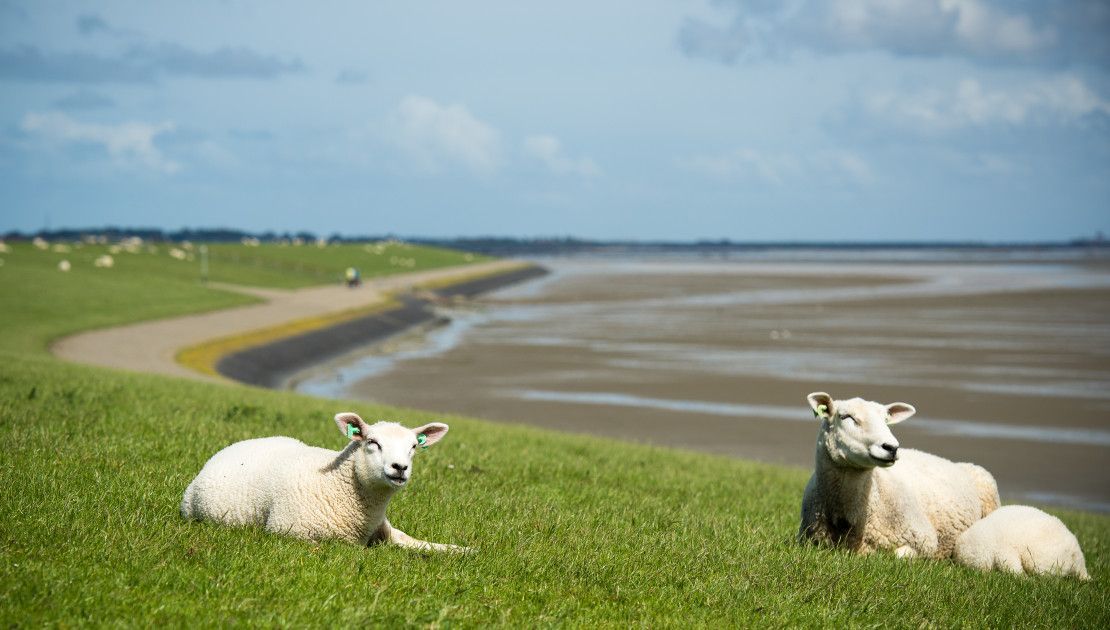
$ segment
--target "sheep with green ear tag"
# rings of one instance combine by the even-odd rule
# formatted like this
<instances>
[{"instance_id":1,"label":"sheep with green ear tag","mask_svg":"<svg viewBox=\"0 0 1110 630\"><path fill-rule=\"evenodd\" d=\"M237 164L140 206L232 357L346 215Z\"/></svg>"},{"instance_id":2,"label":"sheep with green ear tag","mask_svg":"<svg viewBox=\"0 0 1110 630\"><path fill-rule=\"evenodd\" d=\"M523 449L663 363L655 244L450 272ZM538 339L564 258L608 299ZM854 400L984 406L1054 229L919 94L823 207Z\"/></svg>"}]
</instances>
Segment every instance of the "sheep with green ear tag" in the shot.
<instances>
[{"instance_id":1,"label":"sheep with green ear tag","mask_svg":"<svg viewBox=\"0 0 1110 630\"><path fill-rule=\"evenodd\" d=\"M902 448L888 427L910 418L917 410L906 403L881 404L860 399L834 400L825 392L814 392L807 398L820 423L817 442L815 471L804 491L798 540L846 548L859 553L890 549L900 557L950 557L958 535L999 506L997 484L986 470L973 464L957 463L924 452Z\"/></svg>"},{"instance_id":2,"label":"sheep with green ear tag","mask_svg":"<svg viewBox=\"0 0 1110 630\"><path fill-rule=\"evenodd\" d=\"M312 447L290 437L270 437L236 442L213 455L186 489L180 508L182 517L236 526L255 525L272 532L312 540L335 538L358 544L388 543L419 550L469 552L468 548L419 540L392 526L385 515L391 496L410 482L414 453L438 442L449 432L446 424L435 422L411 429L390 421L368 424L352 411L335 415L335 423L349 441L341 452Z\"/></svg>"}]
</instances>

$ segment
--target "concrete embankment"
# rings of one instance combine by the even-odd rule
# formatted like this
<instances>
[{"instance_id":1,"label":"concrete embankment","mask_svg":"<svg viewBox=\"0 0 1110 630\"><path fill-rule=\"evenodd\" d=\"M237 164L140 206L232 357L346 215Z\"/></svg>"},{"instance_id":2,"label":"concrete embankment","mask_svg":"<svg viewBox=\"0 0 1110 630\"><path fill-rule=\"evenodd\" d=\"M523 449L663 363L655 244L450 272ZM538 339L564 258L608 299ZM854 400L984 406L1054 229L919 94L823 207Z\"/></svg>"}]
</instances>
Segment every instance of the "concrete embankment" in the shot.
<instances>
[{"instance_id":1,"label":"concrete embankment","mask_svg":"<svg viewBox=\"0 0 1110 630\"><path fill-rule=\"evenodd\" d=\"M418 325L428 323L438 317L433 308L437 299L466 298L546 275L549 271L542 267L531 265L504 272L451 284L422 293L418 292L399 296L400 305L391 309L342 322L335 325L288 337L228 354L216 362L216 371L223 376L247 384L271 388L280 387L293 374L320 363L328 361L361 347L376 343Z\"/></svg>"}]
</instances>

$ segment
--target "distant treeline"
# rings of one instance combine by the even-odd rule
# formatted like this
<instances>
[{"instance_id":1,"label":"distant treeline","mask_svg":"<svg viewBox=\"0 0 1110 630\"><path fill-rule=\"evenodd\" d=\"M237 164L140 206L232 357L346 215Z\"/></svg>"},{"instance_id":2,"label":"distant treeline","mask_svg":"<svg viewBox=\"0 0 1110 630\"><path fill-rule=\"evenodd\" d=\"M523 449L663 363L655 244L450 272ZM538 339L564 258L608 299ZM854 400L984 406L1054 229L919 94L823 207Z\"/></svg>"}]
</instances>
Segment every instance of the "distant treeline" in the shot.
<instances>
[{"instance_id":1,"label":"distant treeline","mask_svg":"<svg viewBox=\"0 0 1110 630\"><path fill-rule=\"evenodd\" d=\"M28 240L38 237L51 241L56 240L79 240L88 236L104 237L110 240L118 240L131 237L139 237L146 241L165 242L238 242L245 238L256 238L262 241L272 241L300 239L306 241L315 241L318 237L313 233L305 231L293 233L288 232L280 233L270 231L262 233L256 233L227 228L184 228L174 231L168 231L157 228L108 226L100 228L65 228L53 230L42 230L32 233L24 233L17 231L9 231L3 237L9 240Z\"/></svg>"},{"instance_id":2,"label":"distant treeline","mask_svg":"<svg viewBox=\"0 0 1110 630\"><path fill-rule=\"evenodd\" d=\"M38 237L51 241L66 240L72 241L92 236L116 240L133 237L156 242L178 242L182 241L224 243L253 239L263 242L295 241L366 242L396 239L411 243L443 247L495 256L596 253L612 254L631 253L719 253L785 250L966 249L1061 249L1081 247L1109 248L1110 243L1101 233L1093 238L1082 238L1064 242L1024 243L992 243L965 241L907 242L883 241L861 242L749 242L728 240L665 241L593 240L570 237L540 238L486 237L437 238L415 237L402 237L392 234L368 235L345 235L334 233L325 237L309 231L288 232L255 232L226 228L186 228L170 231L154 228L108 226L101 228L42 230L34 233L11 231L2 236L7 240L28 240Z\"/></svg>"}]
</instances>

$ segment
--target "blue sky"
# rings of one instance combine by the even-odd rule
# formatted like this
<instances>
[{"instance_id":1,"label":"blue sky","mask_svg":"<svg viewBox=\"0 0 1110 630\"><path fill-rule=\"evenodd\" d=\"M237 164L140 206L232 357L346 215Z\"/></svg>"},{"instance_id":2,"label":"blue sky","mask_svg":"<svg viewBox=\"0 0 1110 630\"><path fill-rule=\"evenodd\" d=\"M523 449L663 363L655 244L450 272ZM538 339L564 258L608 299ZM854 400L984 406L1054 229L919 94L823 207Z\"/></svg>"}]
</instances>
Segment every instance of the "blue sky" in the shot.
<instances>
[{"instance_id":1,"label":"blue sky","mask_svg":"<svg viewBox=\"0 0 1110 630\"><path fill-rule=\"evenodd\" d=\"M784 240L1058 240L1110 231L1110 4L1104 1L872 0L791 1L477 2L26 2L0 1L0 230L113 225L235 228L439 236L480 235L578 236L590 238Z\"/></svg>"}]
</instances>

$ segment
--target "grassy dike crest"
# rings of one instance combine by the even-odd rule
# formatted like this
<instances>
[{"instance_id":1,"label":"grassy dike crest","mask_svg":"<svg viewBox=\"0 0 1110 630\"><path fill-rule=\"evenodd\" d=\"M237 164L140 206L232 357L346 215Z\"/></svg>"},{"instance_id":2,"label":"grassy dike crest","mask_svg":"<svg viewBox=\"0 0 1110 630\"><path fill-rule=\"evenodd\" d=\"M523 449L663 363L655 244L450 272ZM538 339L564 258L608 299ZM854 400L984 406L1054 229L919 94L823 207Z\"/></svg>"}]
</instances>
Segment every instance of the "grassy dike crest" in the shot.
<instances>
[{"instance_id":1,"label":"grassy dike crest","mask_svg":"<svg viewBox=\"0 0 1110 630\"><path fill-rule=\"evenodd\" d=\"M113 269L94 269L70 253L73 271L57 272L59 253L9 244L0 273L0 595L0 623L6 626L66 625L273 626L594 626L1055 627L1110 627L1110 518L1056 510L1082 543L1093 582L985 575L942 561L901 562L888 555L861 557L793 544L806 471L401 409L70 365L47 355L50 340L78 330L245 303L247 298L204 288L175 261L152 254L122 255ZM447 439L415 460L413 482L390 503L390 521L415 536L479 547L475 556L423 555L389 547L361 548L333 542L316 545L248 529L229 529L182 521L176 510L184 487L211 453L236 440L280 433L333 449L343 444L330 416L347 409L412 425L440 418L452 425ZM241 275L231 263L220 272L226 280L266 281L266 267L251 264L253 251L223 251L244 266Z\"/></svg>"}]
</instances>

